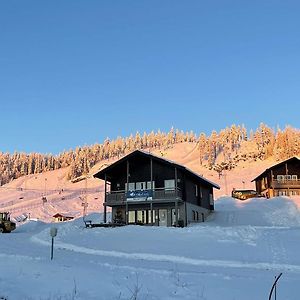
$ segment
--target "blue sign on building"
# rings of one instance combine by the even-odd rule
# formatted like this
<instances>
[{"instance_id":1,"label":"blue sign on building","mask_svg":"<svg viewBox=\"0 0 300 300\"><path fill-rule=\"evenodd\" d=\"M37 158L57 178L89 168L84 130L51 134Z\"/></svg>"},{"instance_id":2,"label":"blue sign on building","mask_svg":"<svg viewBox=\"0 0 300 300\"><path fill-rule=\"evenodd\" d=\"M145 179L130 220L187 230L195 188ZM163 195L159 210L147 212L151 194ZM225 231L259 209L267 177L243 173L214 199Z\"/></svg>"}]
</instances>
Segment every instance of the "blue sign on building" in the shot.
<instances>
[{"instance_id":1,"label":"blue sign on building","mask_svg":"<svg viewBox=\"0 0 300 300\"><path fill-rule=\"evenodd\" d=\"M132 190L134 191L129 191L126 193L127 201L141 201L152 200L153 193L152 190Z\"/></svg>"}]
</instances>

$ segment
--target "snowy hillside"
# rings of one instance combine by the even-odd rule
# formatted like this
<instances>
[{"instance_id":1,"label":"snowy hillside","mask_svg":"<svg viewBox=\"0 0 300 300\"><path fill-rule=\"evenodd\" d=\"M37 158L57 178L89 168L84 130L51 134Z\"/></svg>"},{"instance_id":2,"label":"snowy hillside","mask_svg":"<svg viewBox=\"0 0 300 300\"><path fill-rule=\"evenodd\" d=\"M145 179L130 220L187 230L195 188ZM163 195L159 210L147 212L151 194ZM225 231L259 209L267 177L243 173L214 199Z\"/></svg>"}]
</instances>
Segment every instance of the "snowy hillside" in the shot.
<instances>
[{"instance_id":1,"label":"snowy hillside","mask_svg":"<svg viewBox=\"0 0 300 300\"><path fill-rule=\"evenodd\" d=\"M54 225L31 221L17 228L13 233L0 235L1 254L0 297L10 300L19 299L149 299L241 300L267 299L275 275L284 272L277 288L277 299L298 300L300 292L299 282L300 278L300 213L295 203L287 198L276 198L268 200L262 198L248 200L243 202L229 198L221 198L216 203L216 211L206 223L197 224L184 228L129 226L118 228L103 228L85 229L81 219L62 224L55 224L58 228L58 235L55 241L54 261L50 261L50 242L49 229ZM94 219L100 220L102 216L92 215Z\"/></svg>"},{"instance_id":2,"label":"snowy hillside","mask_svg":"<svg viewBox=\"0 0 300 300\"><path fill-rule=\"evenodd\" d=\"M67 179L68 168L45 172L44 173L24 176L14 180L10 183L0 187L0 210L6 210L11 212L12 216L17 218L21 216L30 214L32 218L37 218L47 222L52 221L52 216L58 212L63 213L70 213L76 216L81 216L83 212L82 203L86 194L88 205L88 212L98 212L103 210L103 182L97 179L93 179L91 175L117 159L102 161L94 166L91 170L88 179L73 183ZM164 157L184 165L197 173L218 184L222 188L219 190L215 190L215 198L225 195L230 195L232 188L249 188L254 189L254 184L250 181L268 167L275 163L271 160L246 162L241 161L237 167L231 171L225 172L220 178L217 172L200 166L199 159L199 154L195 143L181 143L163 152ZM46 194L47 202L41 200ZM158 149L154 154L161 155ZM245 151L249 151L248 147Z\"/></svg>"}]
</instances>

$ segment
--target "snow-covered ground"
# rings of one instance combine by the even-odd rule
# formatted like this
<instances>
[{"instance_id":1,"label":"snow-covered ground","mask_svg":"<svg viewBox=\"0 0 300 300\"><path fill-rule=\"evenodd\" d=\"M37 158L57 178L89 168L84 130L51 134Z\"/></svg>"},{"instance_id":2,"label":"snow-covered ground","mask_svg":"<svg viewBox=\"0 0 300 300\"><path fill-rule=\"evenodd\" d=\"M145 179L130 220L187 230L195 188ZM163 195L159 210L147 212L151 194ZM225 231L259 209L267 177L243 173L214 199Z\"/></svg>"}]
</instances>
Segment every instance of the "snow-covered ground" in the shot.
<instances>
[{"instance_id":1,"label":"snow-covered ground","mask_svg":"<svg viewBox=\"0 0 300 300\"><path fill-rule=\"evenodd\" d=\"M277 300L300 300L300 214L295 203L287 198L276 198L268 200L262 198L248 200L243 202L229 198L222 198L216 201L216 210L207 222L190 226L186 228L175 228L132 226L117 228L103 228L85 229L81 219L57 225L58 235L55 240L54 260L50 261L50 240L49 229L55 225L31 221L18 227L13 233L0 235L0 299L67 299L167 299L244 300L268 299L269 292L276 275L283 273L277 288ZM93 214L92 218L100 220L101 216Z\"/></svg>"}]
</instances>

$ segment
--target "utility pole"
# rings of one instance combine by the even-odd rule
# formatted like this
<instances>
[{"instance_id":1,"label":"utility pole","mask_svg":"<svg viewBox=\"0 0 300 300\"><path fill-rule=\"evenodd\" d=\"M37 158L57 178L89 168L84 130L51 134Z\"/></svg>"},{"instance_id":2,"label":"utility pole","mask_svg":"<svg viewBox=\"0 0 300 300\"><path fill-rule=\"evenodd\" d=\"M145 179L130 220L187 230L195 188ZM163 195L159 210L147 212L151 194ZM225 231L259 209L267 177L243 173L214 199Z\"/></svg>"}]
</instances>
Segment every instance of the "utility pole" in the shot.
<instances>
[{"instance_id":1,"label":"utility pole","mask_svg":"<svg viewBox=\"0 0 300 300\"><path fill-rule=\"evenodd\" d=\"M225 170L224 171L224 177L225 189L225 193L228 197L228 193L227 178L227 174Z\"/></svg>"},{"instance_id":2,"label":"utility pole","mask_svg":"<svg viewBox=\"0 0 300 300\"><path fill-rule=\"evenodd\" d=\"M46 194L47 190L47 185L46 187L47 183L47 178L45 178L44 187L44 196L42 198L42 203L44 207L44 203L47 202Z\"/></svg>"},{"instance_id":3,"label":"utility pole","mask_svg":"<svg viewBox=\"0 0 300 300\"><path fill-rule=\"evenodd\" d=\"M87 212L88 203L87 202L87 183L88 175L86 175L85 180L84 192L82 200L83 200L82 204L83 208L83 219L86 216Z\"/></svg>"}]
</instances>

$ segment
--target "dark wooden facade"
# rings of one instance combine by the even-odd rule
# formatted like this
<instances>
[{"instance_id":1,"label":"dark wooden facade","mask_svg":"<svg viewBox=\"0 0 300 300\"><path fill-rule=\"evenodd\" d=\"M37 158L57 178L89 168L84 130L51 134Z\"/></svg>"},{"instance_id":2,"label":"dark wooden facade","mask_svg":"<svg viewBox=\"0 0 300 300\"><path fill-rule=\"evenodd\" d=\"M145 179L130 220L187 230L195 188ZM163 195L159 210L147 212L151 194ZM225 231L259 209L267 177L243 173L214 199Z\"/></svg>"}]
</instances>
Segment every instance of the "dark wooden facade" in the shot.
<instances>
[{"instance_id":1,"label":"dark wooden facade","mask_svg":"<svg viewBox=\"0 0 300 300\"><path fill-rule=\"evenodd\" d=\"M293 157L271 167L267 169L261 174L251 181L255 181L256 187L256 191L260 194L266 197L285 196L289 196L300 195L300 159L297 157Z\"/></svg>"},{"instance_id":2,"label":"dark wooden facade","mask_svg":"<svg viewBox=\"0 0 300 300\"><path fill-rule=\"evenodd\" d=\"M175 163L145 152L137 150L133 152L94 175L94 177L105 180L104 219L106 223L106 213L107 207L112 207L112 221L128 224L138 224L168 226L185 226L190 222L204 221L208 214L214 209L213 196L213 188L220 188L217 185L209 181L189 170L181 165Z\"/></svg>"}]
</instances>

